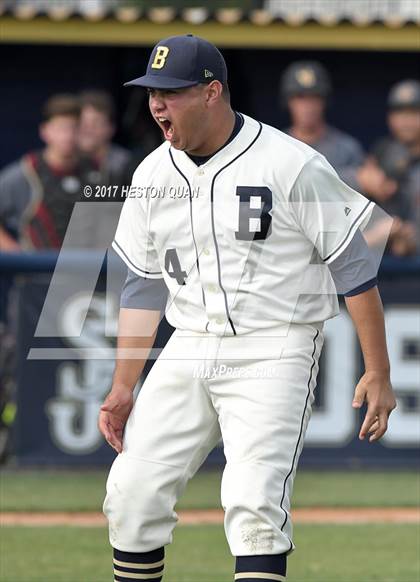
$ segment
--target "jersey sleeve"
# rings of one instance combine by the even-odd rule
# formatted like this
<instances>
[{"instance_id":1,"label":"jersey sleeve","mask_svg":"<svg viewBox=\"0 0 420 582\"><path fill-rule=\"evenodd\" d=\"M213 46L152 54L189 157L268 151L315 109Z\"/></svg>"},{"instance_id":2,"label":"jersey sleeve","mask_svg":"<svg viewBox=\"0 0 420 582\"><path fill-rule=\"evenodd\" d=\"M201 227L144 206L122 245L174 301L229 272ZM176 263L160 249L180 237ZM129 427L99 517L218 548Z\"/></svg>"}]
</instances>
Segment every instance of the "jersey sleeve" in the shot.
<instances>
[{"instance_id":1,"label":"jersey sleeve","mask_svg":"<svg viewBox=\"0 0 420 582\"><path fill-rule=\"evenodd\" d=\"M347 296L353 296L366 291L377 284L377 269L373 255L361 232L358 228L348 247L333 261L328 264L329 269L336 287L337 293Z\"/></svg>"},{"instance_id":2,"label":"jersey sleeve","mask_svg":"<svg viewBox=\"0 0 420 582\"><path fill-rule=\"evenodd\" d=\"M129 268L127 270L127 276L122 289L120 301L120 307L124 308L137 309L156 310L163 311L167 302L168 290L163 279L155 279L140 277Z\"/></svg>"},{"instance_id":3,"label":"jersey sleeve","mask_svg":"<svg viewBox=\"0 0 420 582\"><path fill-rule=\"evenodd\" d=\"M146 209L143 204L144 200L138 197L129 197L124 202L112 247L123 260L131 271L142 277L155 279L163 277L159 263L158 256L149 231ZM136 183L133 178L133 185Z\"/></svg>"},{"instance_id":4,"label":"jersey sleeve","mask_svg":"<svg viewBox=\"0 0 420 582\"><path fill-rule=\"evenodd\" d=\"M298 227L307 238L311 241L323 261L328 264L338 258L350 243L359 228L370 216L375 204L343 182L337 173L322 155L315 155L304 165L293 186L290 193L291 210Z\"/></svg>"}]
</instances>

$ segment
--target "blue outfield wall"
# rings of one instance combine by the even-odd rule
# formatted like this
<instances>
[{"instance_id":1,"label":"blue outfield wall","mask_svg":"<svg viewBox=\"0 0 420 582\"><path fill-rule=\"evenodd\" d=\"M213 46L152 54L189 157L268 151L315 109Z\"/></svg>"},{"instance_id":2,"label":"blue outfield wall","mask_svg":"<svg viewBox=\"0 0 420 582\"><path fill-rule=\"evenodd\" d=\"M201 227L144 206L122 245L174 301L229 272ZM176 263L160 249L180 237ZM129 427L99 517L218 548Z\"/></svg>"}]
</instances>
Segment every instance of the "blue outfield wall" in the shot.
<instances>
[{"instance_id":1,"label":"blue outfield wall","mask_svg":"<svg viewBox=\"0 0 420 582\"><path fill-rule=\"evenodd\" d=\"M56 265L57 254L49 253L12 255L0 254L0 273L2 278L14 275L18 291L17 374L17 417L13 428L16 459L20 465L91 466L109 464L115 454L103 441L96 426L98 409L110 387L114 363L112 355L115 338L119 288L124 278L124 270L114 257L108 264L95 251L83 254L69 253L60 259L68 279L54 280L63 290L59 299L47 295L52 273ZM380 288L384 303L393 382L398 401L398 408L392 415L388 433L381 442L374 444L359 441L357 437L363 413L352 409L351 404L354 388L362 372L362 358L352 323L344 307L339 316L326 323L325 340L313 412L300 465L310 467L418 467L420 435L420 257L409 259L384 258L380 274ZM155 346L162 348L173 329L163 319ZM222 448L217 447L206 463L224 463ZM107 275L113 271L113 286L106 285Z\"/></svg>"}]
</instances>

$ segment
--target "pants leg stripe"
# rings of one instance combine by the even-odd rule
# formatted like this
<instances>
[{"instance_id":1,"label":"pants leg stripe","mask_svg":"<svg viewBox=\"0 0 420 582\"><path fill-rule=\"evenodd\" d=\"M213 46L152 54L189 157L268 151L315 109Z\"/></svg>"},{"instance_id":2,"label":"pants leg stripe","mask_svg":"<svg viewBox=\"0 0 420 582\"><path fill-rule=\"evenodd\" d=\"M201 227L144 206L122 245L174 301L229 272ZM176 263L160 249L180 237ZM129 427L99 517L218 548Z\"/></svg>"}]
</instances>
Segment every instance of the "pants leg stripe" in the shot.
<instances>
[{"instance_id":1,"label":"pants leg stripe","mask_svg":"<svg viewBox=\"0 0 420 582\"><path fill-rule=\"evenodd\" d=\"M302 435L303 429L304 420L311 391L311 386L313 374L314 367L316 362L315 357L316 347L316 341L319 335L319 330L317 330L313 340L312 363L311 367L307 386L308 390L305 402L303 413L301 419L299 436L298 437L293 457L291 467L284 481L283 488L283 492L280 504L281 509L284 511L285 515L284 521L281 528L282 532L287 522L288 517L287 512L283 509L283 505L286 489L286 485L289 478L293 472L297 453L300 443ZM292 548L292 541L291 546Z\"/></svg>"}]
</instances>

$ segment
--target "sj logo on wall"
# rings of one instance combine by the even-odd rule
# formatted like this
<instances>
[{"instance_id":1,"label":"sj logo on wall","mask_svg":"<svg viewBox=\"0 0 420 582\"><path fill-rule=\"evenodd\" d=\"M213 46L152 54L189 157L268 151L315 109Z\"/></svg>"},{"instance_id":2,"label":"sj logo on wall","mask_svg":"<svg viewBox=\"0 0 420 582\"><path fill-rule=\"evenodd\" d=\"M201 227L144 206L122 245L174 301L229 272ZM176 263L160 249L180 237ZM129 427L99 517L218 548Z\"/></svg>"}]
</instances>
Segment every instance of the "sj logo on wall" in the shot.
<instances>
[{"instance_id":1,"label":"sj logo on wall","mask_svg":"<svg viewBox=\"0 0 420 582\"><path fill-rule=\"evenodd\" d=\"M89 263L85 255L82 263L78 263L73 271L66 265L62 273L56 268L53 277L56 281L51 286L51 275L41 282L39 276L27 279L20 289L18 347L18 413L16 423L16 454L20 464L83 464L90 465L108 463L114 454L100 434L97 425L99 407L110 388L115 361L115 347L120 291L127 272L124 268L118 276L101 273L101 265ZM312 417L308 430L302 462L342 465L357 462L388 464L417 464L420 439L420 309L418 303L419 289L415 279L407 278L407 284L390 279L382 285L393 384L399 405L391 416L389 431L381 441L372 447L357 440L361 415L351 407L354 389L363 369L357 338L350 318L343 306L340 315L325 324L325 341ZM156 345L163 347L171 330L165 328ZM224 461L220 450L212 460ZM152 362L159 352L158 348L152 356Z\"/></svg>"},{"instance_id":2,"label":"sj logo on wall","mask_svg":"<svg viewBox=\"0 0 420 582\"><path fill-rule=\"evenodd\" d=\"M46 410L49 420L49 430L52 440L60 450L72 454L88 454L98 449L103 443L103 439L97 428L99 408L110 389L114 365L114 361L109 359L94 359L100 355L100 350L104 350L104 356L114 343L104 336L104 326L106 307L105 295L97 295L92 299L90 293L81 293L66 305L61 315L61 327L67 338L71 338L70 347L83 349L85 359L78 362L64 362L59 365L56 375L56 396L46 402ZM83 322L83 333L79 337L75 333ZM96 352L91 360L88 353L90 348ZM115 312L114 322L118 316Z\"/></svg>"},{"instance_id":3,"label":"sj logo on wall","mask_svg":"<svg viewBox=\"0 0 420 582\"><path fill-rule=\"evenodd\" d=\"M57 447L67 454L80 455L90 454L102 446L103 440L97 428L97 419L100 406L111 385L114 359L96 359L100 353L104 356L113 348L113 342L104 337L103 329L106 312L106 303L104 295L95 295L92 302L89 294L80 294L66 305L61 317L66 337L73 337L70 344L74 349L83 348L85 358L77 362L62 362L57 369L55 385L55 396L46 402L50 437ZM351 403L355 386L361 373L359 349L352 322L344 310L340 316L328 322L325 327L325 342L316 400L306 439L306 447L344 448L353 440L358 430L359 419L358 412L352 409ZM418 331L420 327L420 313L416 307L389 307L385 310L391 360L393 384L399 404L391 419L390 428L382 442L384 447L416 447L419 443L420 422L416 408L409 405L410 401L417 402L420 397L418 346ZM84 321L82 336L73 336ZM118 311L115 303L114 324L116 328ZM90 347L93 357L88 358Z\"/></svg>"},{"instance_id":4,"label":"sj logo on wall","mask_svg":"<svg viewBox=\"0 0 420 582\"><path fill-rule=\"evenodd\" d=\"M354 438L359 426L359 412L352 409L351 404L356 384L363 371L360 351L353 325L343 306L340 316L326 322L324 352L320 365L320 382L316 390L321 392L307 431L306 446L343 448ZM391 378L398 405L391 415L389 429L381 441L382 445L387 448L402 447L418 447L420 443L420 420L418 406L420 398L420 311L417 305L386 306L385 317L391 368Z\"/></svg>"}]
</instances>

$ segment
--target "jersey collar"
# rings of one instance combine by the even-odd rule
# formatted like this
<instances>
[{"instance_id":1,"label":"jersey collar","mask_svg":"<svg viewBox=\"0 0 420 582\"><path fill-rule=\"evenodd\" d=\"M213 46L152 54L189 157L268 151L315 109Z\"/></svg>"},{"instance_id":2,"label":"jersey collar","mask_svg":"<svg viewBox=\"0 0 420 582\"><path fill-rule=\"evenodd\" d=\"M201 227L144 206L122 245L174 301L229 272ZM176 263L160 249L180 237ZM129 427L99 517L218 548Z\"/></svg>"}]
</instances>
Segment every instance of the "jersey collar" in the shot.
<instances>
[{"instance_id":1,"label":"jersey collar","mask_svg":"<svg viewBox=\"0 0 420 582\"><path fill-rule=\"evenodd\" d=\"M198 170L208 172L213 175L223 168L231 163L247 149L251 146L261 131L261 123L248 116L240 114L244 120L242 127L234 139L214 154L208 161L198 167L185 152L176 149L172 147L169 148L171 156L181 171L188 177L195 175Z\"/></svg>"}]
</instances>

